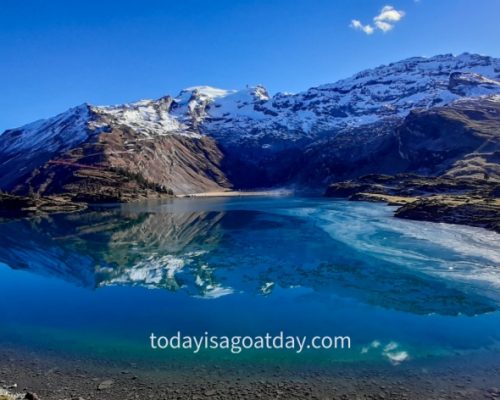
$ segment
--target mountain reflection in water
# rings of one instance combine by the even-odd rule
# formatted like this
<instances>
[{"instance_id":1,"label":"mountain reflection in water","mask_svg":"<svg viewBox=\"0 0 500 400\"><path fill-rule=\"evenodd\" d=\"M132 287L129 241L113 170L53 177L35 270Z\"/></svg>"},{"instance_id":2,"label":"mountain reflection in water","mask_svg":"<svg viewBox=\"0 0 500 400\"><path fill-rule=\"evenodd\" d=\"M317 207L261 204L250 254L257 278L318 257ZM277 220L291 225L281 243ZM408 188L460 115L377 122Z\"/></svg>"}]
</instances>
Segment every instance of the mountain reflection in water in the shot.
<instances>
[{"instance_id":1,"label":"mountain reflection in water","mask_svg":"<svg viewBox=\"0 0 500 400\"><path fill-rule=\"evenodd\" d=\"M193 296L211 298L242 293L254 295L272 296L274 288L307 288L316 293L350 298L364 303L415 314L472 315L497 310L498 300L490 291L474 290L466 283L427 273L409 264L405 267L387 257L351 246L344 241L337 240L309 218L283 212L285 204L280 203L276 210L259 207L253 209L243 202L240 207L237 203L228 208L223 205L210 209L125 207L121 208L106 208L71 214L60 214L0 223L0 261L15 269L21 269L62 279L73 284L99 290L110 285L129 285L173 291L184 291Z\"/></svg>"}]
</instances>

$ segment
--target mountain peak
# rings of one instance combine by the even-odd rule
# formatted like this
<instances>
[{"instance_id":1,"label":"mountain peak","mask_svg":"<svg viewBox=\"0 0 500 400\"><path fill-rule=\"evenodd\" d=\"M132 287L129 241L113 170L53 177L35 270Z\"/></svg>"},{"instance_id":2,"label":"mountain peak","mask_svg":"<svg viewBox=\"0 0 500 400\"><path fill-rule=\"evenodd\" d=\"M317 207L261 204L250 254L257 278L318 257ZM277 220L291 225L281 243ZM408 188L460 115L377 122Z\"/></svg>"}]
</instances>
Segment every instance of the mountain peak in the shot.
<instances>
[{"instance_id":1,"label":"mountain peak","mask_svg":"<svg viewBox=\"0 0 500 400\"><path fill-rule=\"evenodd\" d=\"M229 90L217 88L210 86L203 85L201 86L195 86L184 89L179 93L178 98L182 97L186 94L196 95L210 99L215 99L220 97L224 97L236 91L233 90Z\"/></svg>"}]
</instances>

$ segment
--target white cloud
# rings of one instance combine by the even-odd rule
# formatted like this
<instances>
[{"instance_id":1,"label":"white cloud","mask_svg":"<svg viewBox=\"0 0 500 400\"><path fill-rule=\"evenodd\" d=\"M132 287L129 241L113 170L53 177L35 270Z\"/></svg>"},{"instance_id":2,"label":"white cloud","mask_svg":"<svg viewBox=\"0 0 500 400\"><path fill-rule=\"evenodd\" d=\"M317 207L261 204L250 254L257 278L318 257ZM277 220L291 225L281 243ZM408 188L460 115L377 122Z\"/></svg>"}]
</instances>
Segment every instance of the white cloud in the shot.
<instances>
[{"instance_id":1,"label":"white cloud","mask_svg":"<svg viewBox=\"0 0 500 400\"><path fill-rule=\"evenodd\" d=\"M368 25L363 25L359 20L353 19L351 22L350 27L354 29L360 30L369 35L371 35L374 31L374 29L371 25L367 24Z\"/></svg>"},{"instance_id":2,"label":"white cloud","mask_svg":"<svg viewBox=\"0 0 500 400\"><path fill-rule=\"evenodd\" d=\"M392 22L396 22L400 20L404 17L405 13L405 12L401 10L397 10L392 6L384 6L381 11L380 14L375 17L374 16L374 21Z\"/></svg>"},{"instance_id":3,"label":"white cloud","mask_svg":"<svg viewBox=\"0 0 500 400\"><path fill-rule=\"evenodd\" d=\"M373 18L374 28L369 24L363 24L360 20L354 19L351 22L350 27L357 30L360 30L369 35L373 34L375 29L377 29L385 33L393 29L395 24L401 20L405 16L405 12L401 10L396 10L393 6L387 5L381 9L380 13Z\"/></svg>"}]
</instances>

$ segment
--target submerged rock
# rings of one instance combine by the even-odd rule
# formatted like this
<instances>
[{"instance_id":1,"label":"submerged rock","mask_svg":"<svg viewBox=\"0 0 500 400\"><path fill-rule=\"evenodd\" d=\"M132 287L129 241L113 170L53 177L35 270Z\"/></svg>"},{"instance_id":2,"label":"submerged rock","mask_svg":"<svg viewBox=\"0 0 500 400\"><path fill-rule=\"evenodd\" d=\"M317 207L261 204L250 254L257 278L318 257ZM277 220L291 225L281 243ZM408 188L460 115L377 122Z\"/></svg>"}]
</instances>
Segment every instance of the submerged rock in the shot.
<instances>
[{"instance_id":1,"label":"submerged rock","mask_svg":"<svg viewBox=\"0 0 500 400\"><path fill-rule=\"evenodd\" d=\"M110 388L114 383L114 381L110 379L111 380L106 380L101 382L98 386L98 390L106 390Z\"/></svg>"}]
</instances>

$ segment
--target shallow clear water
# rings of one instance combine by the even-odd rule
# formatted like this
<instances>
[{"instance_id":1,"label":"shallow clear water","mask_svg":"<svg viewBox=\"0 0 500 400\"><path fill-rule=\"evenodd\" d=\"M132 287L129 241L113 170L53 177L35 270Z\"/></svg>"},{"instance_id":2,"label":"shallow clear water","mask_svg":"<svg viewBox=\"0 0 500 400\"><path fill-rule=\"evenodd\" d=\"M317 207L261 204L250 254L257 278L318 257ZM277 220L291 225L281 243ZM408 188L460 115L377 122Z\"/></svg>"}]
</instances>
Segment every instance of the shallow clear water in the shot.
<instances>
[{"instance_id":1,"label":"shallow clear water","mask_svg":"<svg viewBox=\"0 0 500 400\"><path fill-rule=\"evenodd\" d=\"M299 355L280 352L249 351L233 357L269 362L290 359L306 362L320 358L332 363L364 360L395 364L430 357L444 357L463 352L498 351L500 336L500 235L480 229L451 225L399 220L392 217L392 209L384 205L320 199L278 197L270 198L188 199L169 202L101 208L77 214L57 215L0 223L0 274L0 342L84 356L114 358L118 360L165 359L165 353L149 350L149 334L174 335L179 329L183 334L252 335L276 334L283 330L288 335L350 335L352 342L351 350L307 351ZM194 357L226 357L228 353L207 351ZM193 356L177 351L176 360Z\"/></svg>"}]
</instances>

